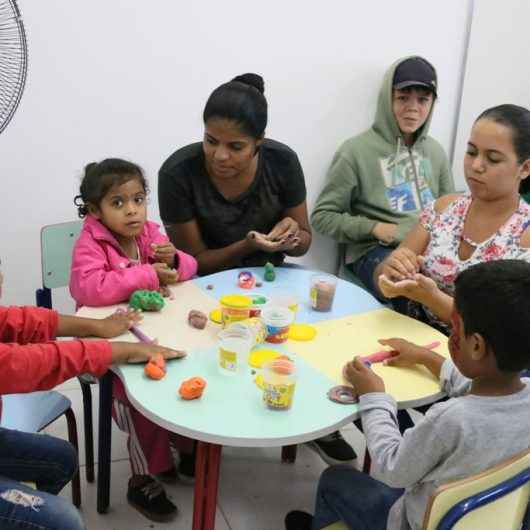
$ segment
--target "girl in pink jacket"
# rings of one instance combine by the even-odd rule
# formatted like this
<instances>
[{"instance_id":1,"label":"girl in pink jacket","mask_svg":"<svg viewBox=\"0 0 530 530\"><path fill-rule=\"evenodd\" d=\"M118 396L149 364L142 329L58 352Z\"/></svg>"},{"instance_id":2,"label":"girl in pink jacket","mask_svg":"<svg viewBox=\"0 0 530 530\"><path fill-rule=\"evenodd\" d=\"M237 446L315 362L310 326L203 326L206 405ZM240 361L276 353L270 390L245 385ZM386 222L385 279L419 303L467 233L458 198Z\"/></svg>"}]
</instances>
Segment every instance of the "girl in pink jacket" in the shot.
<instances>
[{"instance_id":1,"label":"girl in pink jacket","mask_svg":"<svg viewBox=\"0 0 530 530\"><path fill-rule=\"evenodd\" d=\"M147 220L146 202L148 186L141 168L135 164L121 159L107 159L97 163L87 164L80 188L80 194L74 200L80 217L85 219L83 229L74 247L69 291L79 305L102 306L126 302L135 290L142 289L166 291L169 285L192 278L197 273L197 263L194 257L176 249L160 231L158 225ZM192 441L169 432L155 424L134 408L127 398L122 382L115 376L113 388L113 416L119 428L129 434L128 445L132 476L129 481L127 495L130 504L150 519L156 521L168 521L175 517L178 509L167 497L163 488L153 475L166 480L180 478L191 482L194 477L194 449ZM171 453L171 445L180 449L180 460L177 472Z\"/></svg>"}]
</instances>

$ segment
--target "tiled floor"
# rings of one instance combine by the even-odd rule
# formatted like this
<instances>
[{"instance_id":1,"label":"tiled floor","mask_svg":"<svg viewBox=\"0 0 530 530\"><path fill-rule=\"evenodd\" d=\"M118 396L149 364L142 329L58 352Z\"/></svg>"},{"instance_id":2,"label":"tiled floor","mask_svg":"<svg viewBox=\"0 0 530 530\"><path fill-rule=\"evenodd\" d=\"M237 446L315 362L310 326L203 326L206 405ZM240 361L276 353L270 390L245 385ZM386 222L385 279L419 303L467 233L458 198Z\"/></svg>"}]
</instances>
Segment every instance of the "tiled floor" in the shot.
<instances>
[{"instance_id":1,"label":"tiled floor","mask_svg":"<svg viewBox=\"0 0 530 530\"><path fill-rule=\"evenodd\" d=\"M318 477L326 466L316 454L305 446L300 446L295 465L281 463L279 448L263 449L253 449L223 448L216 525L216 530L283 530L283 518L288 511L296 508L312 511ZM80 449L82 496L82 514L89 530L131 530L165 528L184 530L191 529L193 498L193 488L184 484L166 485L168 494L181 510L175 521L166 524L152 523L129 506L125 496L127 482L130 472L124 435L113 425L112 453L111 505L107 514L101 515L96 512L96 484L87 484L84 474L84 451L82 397L78 382L75 378L57 388L71 399L77 420ZM360 455L365 451L362 437L351 425L341 431ZM66 439L66 423L60 418L45 431ZM97 426L97 404L98 386L93 384L95 424ZM71 499L71 493L69 485L61 494Z\"/></svg>"}]
</instances>

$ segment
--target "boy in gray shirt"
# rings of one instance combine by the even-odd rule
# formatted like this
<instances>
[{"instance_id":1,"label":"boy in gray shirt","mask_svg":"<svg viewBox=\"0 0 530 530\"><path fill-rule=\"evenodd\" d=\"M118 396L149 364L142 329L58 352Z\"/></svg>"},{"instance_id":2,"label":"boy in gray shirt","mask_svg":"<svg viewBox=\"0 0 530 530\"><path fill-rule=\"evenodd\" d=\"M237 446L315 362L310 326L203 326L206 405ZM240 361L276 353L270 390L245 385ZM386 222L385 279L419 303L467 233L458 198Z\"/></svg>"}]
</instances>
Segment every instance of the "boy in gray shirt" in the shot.
<instances>
[{"instance_id":1,"label":"boy in gray shirt","mask_svg":"<svg viewBox=\"0 0 530 530\"><path fill-rule=\"evenodd\" d=\"M433 406L419 423L401 435L396 420L397 409L395 400L385 392L384 381L357 358L346 366L346 374L360 396L360 406L365 435L377 480L350 467L338 466L328 468L320 477L314 517L299 511L290 512L286 518L286 530L318 530L338 521L343 521L351 530L420 530L428 500L438 486L481 472L528 448L530 441L530 379L521 376L521 372L530 368L530 265L518 260L501 260L475 265L460 274L456 281L455 303L449 347L452 360L448 360L435 353L401 339L379 341L400 353L387 363L397 366L423 365L440 379L441 388L451 399Z\"/></svg>"}]
</instances>

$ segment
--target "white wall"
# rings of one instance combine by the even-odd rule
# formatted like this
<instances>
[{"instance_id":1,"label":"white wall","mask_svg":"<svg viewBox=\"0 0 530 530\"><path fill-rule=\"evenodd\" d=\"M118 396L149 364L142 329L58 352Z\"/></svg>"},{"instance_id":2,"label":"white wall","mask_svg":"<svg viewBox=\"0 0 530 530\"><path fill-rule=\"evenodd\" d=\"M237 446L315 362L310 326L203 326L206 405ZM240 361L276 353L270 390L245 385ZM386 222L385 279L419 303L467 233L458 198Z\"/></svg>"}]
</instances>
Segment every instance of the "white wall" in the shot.
<instances>
[{"instance_id":1,"label":"white wall","mask_svg":"<svg viewBox=\"0 0 530 530\"><path fill-rule=\"evenodd\" d=\"M461 189L467 188L463 174L463 159L470 130L475 120L481 112L490 107L506 103L512 103L530 108L530 75L528 67L528 61L530 46L530 32L528 24L530 17L530 2L526 0L505 0L501 3L494 0L478 0L475 4L469 44L467 64L464 80L464 86L453 168L457 185Z\"/></svg>"},{"instance_id":2,"label":"white wall","mask_svg":"<svg viewBox=\"0 0 530 530\"><path fill-rule=\"evenodd\" d=\"M160 164L175 148L202 138L201 112L210 90L241 72L254 71L264 75L270 108L268 135L288 144L298 152L306 175L310 208L315 201L334 151L344 139L370 126L374 113L377 94L384 70L398 57L415 53L426 56L439 68L440 98L431 133L449 150L455 124L469 12L470 0L409 0L405 3L380 0L365 2L331 0L320 2L296 0L255 4L241 0L192 2L123 0L59 1L20 0L30 51L29 74L25 93L15 118L0 139L0 173L3 184L0 255L6 277L4 303L33 303L33 290L39 283L39 227L76 217L72 199L76 193L82 169L87 162L109 156L128 157L146 168L152 189L150 217L157 220L156 175ZM335 261L335 244L318 236L304 263L332 271Z\"/></svg>"}]
</instances>

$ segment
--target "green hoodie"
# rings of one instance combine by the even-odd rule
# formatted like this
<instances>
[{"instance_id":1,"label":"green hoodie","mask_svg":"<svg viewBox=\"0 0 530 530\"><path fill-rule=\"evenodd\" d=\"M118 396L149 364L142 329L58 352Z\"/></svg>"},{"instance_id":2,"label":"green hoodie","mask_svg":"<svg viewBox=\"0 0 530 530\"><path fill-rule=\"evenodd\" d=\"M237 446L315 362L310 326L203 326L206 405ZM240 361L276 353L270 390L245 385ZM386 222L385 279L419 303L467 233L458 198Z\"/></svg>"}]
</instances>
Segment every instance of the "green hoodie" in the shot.
<instances>
[{"instance_id":1,"label":"green hoodie","mask_svg":"<svg viewBox=\"0 0 530 530\"><path fill-rule=\"evenodd\" d=\"M317 201L311 217L312 224L317 231L346 245L345 263L354 262L379 243L371 232L376 223L380 222L397 224L396 243L400 242L416 221L423 207L436 198L454 191L454 185L447 156L439 143L427 135L432 116L434 104L424 125L418 130L414 144L410 149L406 146L392 110L392 85L395 69L406 57L394 63L385 75L379 95L375 121L370 129L344 142L335 155L328 173L326 183Z\"/></svg>"}]
</instances>

